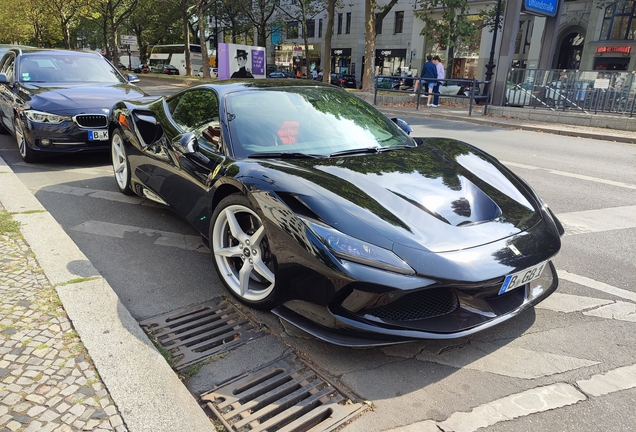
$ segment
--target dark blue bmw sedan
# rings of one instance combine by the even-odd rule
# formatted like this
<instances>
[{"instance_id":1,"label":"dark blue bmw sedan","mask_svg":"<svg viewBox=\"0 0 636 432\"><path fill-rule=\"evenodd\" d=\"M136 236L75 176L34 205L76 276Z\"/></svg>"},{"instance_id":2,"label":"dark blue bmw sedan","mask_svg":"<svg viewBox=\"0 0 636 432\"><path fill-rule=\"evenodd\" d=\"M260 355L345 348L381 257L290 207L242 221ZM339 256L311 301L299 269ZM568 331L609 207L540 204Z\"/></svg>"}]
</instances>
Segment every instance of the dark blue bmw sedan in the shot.
<instances>
[{"instance_id":1,"label":"dark blue bmw sedan","mask_svg":"<svg viewBox=\"0 0 636 432\"><path fill-rule=\"evenodd\" d=\"M96 52L40 49L34 48L10 48L0 60L0 130L14 134L20 154L26 162L35 162L43 157L63 153L86 151L107 151L109 147L108 119L112 105L122 99L141 99L147 95L132 83L138 81L137 76L129 74L125 77L107 60Z\"/></svg>"}]
</instances>

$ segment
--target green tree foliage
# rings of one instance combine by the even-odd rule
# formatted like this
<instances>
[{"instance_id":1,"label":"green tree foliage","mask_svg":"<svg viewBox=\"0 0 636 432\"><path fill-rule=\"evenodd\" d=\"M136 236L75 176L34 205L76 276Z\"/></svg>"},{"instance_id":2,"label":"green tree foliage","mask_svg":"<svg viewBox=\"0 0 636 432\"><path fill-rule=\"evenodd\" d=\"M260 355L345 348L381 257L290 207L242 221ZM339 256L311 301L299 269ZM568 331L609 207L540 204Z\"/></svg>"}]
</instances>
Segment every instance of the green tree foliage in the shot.
<instances>
[{"instance_id":1,"label":"green tree foliage","mask_svg":"<svg viewBox=\"0 0 636 432\"><path fill-rule=\"evenodd\" d=\"M16 17L25 15L29 8L31 2L11 2L4 0L0 2L0 42L5 43L24 44L34 39L34 28L25 20L16 19Z\"/></svg>"},{"instance_id":2,"label":"green tree foliage","mask_svg":"<svg viewBox=\"0 0 636 432\"><path fill-rule=\"evenodd\" d=\"M427 41L431 41L442 49L448 48L447 67L450 73L455 49L461 39L469 39L478 31L473 21L468 19L469 7L468 0L419 0L418 5L419 11L416 12L416 16L425 22L425 26L420 34L426 35ZM446 76L451 76L448 72Z\"/></svg>"},{"instance_id":3,"label":"green tree foliage","mask_svg":"<svg viewBox=\"0 0 636 432\"><path fill-rule=\"evenodd\" d=\"M327 7L327 2L324 0L298 0L289 5L279 8L283 15L287 17L290 20L298 22L301 27L304 44L304 50L305 58L309 61L309 54L307 28L307 21L315 19L316 15L324 11Z\"/></svg>"}]
</instances>

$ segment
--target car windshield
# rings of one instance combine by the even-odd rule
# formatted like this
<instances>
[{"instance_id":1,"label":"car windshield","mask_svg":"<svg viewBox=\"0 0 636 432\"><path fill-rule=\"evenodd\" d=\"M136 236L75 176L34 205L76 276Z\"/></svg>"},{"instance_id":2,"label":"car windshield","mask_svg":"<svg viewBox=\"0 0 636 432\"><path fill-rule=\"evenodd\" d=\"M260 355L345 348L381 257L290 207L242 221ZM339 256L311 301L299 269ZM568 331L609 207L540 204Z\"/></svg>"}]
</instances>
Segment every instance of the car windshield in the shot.
<instances>
[{"instance_id":1,"label":"car windshield","mask_svg":"<svg viewBox=\"0 0 636 432\"><path fill-rule=\"evenodd\" d=\"M45 83L49 82L74 83L121 83L125 81L113 66L103 58L95 55L76 55L70 52L66 54L26 54L21 57L19 73L19 78L21 82Z\"/></svg>"},{"instance_id":2,"label":"car windshield","mask_svg":"<svg viewBox=\"0 0 636 432\"><path fill-rule=\"evenodd\" d=\"M370 105L359 98L339 89L308 87L292 87L243 91L229 94L226 99L227 120L236 157L258 157L258 153L291 153L297 155L329 156L334 153L352 151L358 149L362 152L375 148L379 150L392 147L415 146L415 142L387 117Z\"/></svg>"}]
</instances>

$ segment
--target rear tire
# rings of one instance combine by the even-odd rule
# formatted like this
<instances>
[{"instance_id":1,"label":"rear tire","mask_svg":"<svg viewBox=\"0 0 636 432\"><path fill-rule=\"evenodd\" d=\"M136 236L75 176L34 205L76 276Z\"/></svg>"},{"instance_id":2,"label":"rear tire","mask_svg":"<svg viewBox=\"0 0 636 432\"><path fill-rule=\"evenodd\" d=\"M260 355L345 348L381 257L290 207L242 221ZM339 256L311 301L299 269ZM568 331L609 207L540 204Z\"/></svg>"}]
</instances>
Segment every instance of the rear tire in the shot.
<instances>
[{"instance_id":1,"label":"rear tire","mask_svg":"<svg viewBox=\"0 0 636 432\"><path fill-rule=\"evenodd\" d=\"M126 152L124 140L122 131L119 129L114 129L111 139L111 154L113 170L118 188L120 192L126 195L133 195L134 193L131 187L131 174L130 166Z\"/></svg>"}]
</instances>

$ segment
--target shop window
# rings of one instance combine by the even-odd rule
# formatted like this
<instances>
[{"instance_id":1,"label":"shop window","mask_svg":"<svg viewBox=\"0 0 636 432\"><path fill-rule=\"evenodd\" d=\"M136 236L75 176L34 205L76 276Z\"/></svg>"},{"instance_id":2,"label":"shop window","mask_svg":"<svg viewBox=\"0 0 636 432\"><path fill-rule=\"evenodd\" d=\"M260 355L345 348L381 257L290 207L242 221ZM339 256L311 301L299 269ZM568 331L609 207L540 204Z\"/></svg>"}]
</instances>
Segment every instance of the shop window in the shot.
<instances>
[{"instance_id":1,"label":"shop window","mask_svg":"<svg viewBox=\"0 0 636 432\"><path fill-rule=\"evenodd\" d=\"M351 14L350 12L346 14L346 21L345 34L350 34L351 32Z\"/></svg>"},{"instance_id":2,"label":"shop window","mask_svg":"<svg viewBox=\"0 0 636 432\"><path fill-rule=\"evenodd\" d=\"M342 13L338 13L337 30L337 34L342 34L342 27L343 15Z\"/></svg>"},{"instance_id":3,"label":"shop window","mask_svg":"<svg viewBox=\"0 0 636 432\"><path fill-rule=\"evenodd\" d=\"M321 38L322 38L323 26L323 19L319 19L318 22L318 37Z\"/></svg>"},{"instance_id":4,"label":"shop window","mask_svg":"<svg viewBox=\"0 0 636 432\"><path fill-rule=\"evenodd\" d=\"M404 32L403 31L404 15L404 11L399 11L395 12L395 23L394 32L395 34Z\"/></svg>"},{"instance_id":5,"label":"shop window","mask_svg":"<svg viewBox=\"0 0 636 432\"><path fill-rule=\"evenodd\" d=\"M311 20L307 20L306 24L307 32L307 37L310 38L314 38L315 36L315 20L313 19L309 19Z\"/></svg>"},{"instance_id":6,"label":"shop window","mask_svg":"<svg viewBox=\"0 0 636 432\"><path fill-rule=\"evenodd\" d=\"M619 1L606 7L605 11L599 40L632 40L636 39L636 0L628 0L626 1Z\"/></svg>"},{"instance_id":7,"label":"shop window","mask_svg":"<svg viewBox=\"0 0 636 432\"><path fill-rule=\"evenodd\" d=\"M292 21L287 23L287 38L290 39L295 39L299 37L298 26L298 21Z\"/></svg>"},{"instance_id":8,"label":"shop window","mask_svg":"<svg viewBox=\"0 0 636 432\"><path fill-rule=\"evenodd\" d=\"M382 34L382 29L383 19L378 16L380 15L376 13L375 19L376 35L378 35Z\"/></svg>"}]
</instances>

